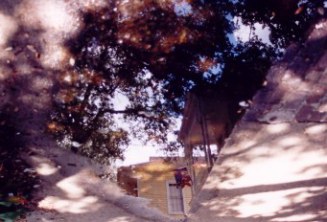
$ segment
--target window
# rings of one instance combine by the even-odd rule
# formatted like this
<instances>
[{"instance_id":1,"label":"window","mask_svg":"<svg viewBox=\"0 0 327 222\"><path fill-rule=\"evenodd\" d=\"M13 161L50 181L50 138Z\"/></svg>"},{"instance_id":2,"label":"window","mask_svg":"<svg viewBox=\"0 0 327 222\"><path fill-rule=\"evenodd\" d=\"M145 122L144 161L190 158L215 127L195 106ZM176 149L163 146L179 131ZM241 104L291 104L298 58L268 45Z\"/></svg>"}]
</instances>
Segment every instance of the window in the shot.
<instances>
[{"instance_id":1,"label":"window","mask_svg":"<svg viewBox=\"0 0 327 222\"><path fill-rule=\"evenodd\" d=\"M182 189L180 186L176 186L176 183L174 182L168 182L167 185L167 189L168 207L169 213L174 214L182 214L184 213L184 209L183 196Z\"/></svg>"}]
</instances>

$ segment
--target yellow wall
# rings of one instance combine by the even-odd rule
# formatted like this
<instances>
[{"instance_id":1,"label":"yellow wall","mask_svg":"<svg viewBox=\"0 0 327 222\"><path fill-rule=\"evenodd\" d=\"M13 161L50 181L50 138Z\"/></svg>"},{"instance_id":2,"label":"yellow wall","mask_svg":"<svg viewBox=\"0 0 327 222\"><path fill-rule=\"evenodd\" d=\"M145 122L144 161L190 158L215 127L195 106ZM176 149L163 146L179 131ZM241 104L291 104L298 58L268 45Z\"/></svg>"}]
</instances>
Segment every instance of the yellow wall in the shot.
<instances>
[{"instance_id":1,"label":"yellow wall","mask_svg":"<svg viewBox=\"0 0 327 222\"><path fill-rule=\"evenodd\" d=\"M175 181L173 168L174 169L178 167L174 164L170 163L154 162L149 162L151 163L144 164L140 166L136 166L134 169L137 175L138 179L138 196L143 198L147 198L151 200L151 206L156 207L164 213L169 214L168 210L167 189L167 181ZM183 188L184 207L186 214L190 208L190 203L192 196L192 192L190 187L187 186ZM182 218L185 216L182 214L172 214L170 215L178 218Z\"/></svg>"}]
</instances>

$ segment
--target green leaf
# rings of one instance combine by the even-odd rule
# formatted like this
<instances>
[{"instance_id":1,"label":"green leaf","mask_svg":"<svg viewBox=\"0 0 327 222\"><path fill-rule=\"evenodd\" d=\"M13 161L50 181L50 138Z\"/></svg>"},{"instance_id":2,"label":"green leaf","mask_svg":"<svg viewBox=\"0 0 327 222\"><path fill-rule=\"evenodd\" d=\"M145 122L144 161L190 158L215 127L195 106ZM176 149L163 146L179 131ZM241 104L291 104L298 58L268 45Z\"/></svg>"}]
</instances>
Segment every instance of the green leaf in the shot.
<instances>
[{"instance_id":1,"label":"green leaf","mask_svg":"<svg viewBox=\"0 0 327 222\"><path fill-rule=\"evenodd\" d=\"M5 201L0 201L0 205L3 206L9 207L13 204L12 203Z\"/></svg>"},{"instance_id":2,"label":"green leaf","mask_svg":"<svg viewBox=\"0 0 327 222\"><path fill-rule=\"evenodd\" d=\"M0 214L0 219L4 220L4 222L14 222L16 218L18 218L20 216L20 212L19 211L16 211L12 212L8 212Z\"/></svg>"}]
</instances>

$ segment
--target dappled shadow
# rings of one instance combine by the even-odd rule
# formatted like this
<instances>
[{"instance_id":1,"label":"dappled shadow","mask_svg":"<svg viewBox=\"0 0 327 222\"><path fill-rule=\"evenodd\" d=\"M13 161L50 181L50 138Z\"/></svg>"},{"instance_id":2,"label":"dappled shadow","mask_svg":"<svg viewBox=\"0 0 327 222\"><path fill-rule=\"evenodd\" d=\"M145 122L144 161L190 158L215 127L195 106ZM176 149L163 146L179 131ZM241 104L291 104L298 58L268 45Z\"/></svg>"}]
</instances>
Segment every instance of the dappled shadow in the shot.
<instances>
[{"instance_id":1,"label":"dappled shadow","mask_svg":"<svg viewBox=\"0 0 327 222\"><path fill-rule=\"evenodd\" d=\"M308 40L302 44L292 44L286 52L285 56L281 61L277 61L276 65L272 67L269 73L273 73L272 75L268 74L266 86L258 93L254 96L252 106L255 108L248 111L245 116L246 121L259 121L265 123L274 123L289 122L295 119L299 122L312 122L321 123L326 122L327 116L325 107L326 103L326 83L325 66L327 57L325 50L327 43L326 21L322 20L313 26L313 30L308 37Z\"/></svg>"},{"instance_id":2,"label":"dappled shadow","mask_svg":"<svg viewBox=\"0 0 327 222\"><path fill-rule=\"evenodd\" d=\"M6 184L3 188L4 193L0 194L2 198L6 198L10 195L24 195L29 201L38 203L38 208L34 208L27 216L28 221L46 220L65 221L96 221L103 222L110 221L114 222L125 221L133 222L140 221L147 221L146 216L150 216L151 209L145 208L136 212L127 211L127 200L121 201L123 195L119 196L114 185L106 189L106 181L102 181L94 174L83 174L85 168L92 168L90 161L59 148L55 141L47 132L50 112L53 108L54 97L62 84L62 75L71 67L69 51L64 44L69 36L73 35L79 28L80 23L77 15L80 8L85 1L74 4L63 1L0 1L0 8L0 109L1 157L6 157L0 161L1 173L6 171L5 176L13 176L13 169L8 167L3 172L4 162L11 162L14 167L16 162L22 160L16 156L21 155L28 165L24 164L15 168L27 177L20 177L20 179L31 179L31 184L25 181L18 182L29 187L22 188L13 183ZM19 154L15 151L14 156L6 155L7 150L19 148ZM148 214L138 217L133 214L141 213L144 209ZM1 178L1 181L8 182L6 178ZM91 185L100 189L92 190ZM89 171L103 172L93 169ZM130 202L137 205L135 200ZM85 184L86 179L90 182ZM33 198L29 196L33 193Z\"/></svg>"},{"instance_id":3,"label":"dappled shadow","mask_svg":"<svg viewBox=\"0 0 327 222\"><path fill-rule=\"evenodd\" d=\"M1 157L0 164L2 169L0 170L1 178L1 201L7 200L10 195L17 196L21 196L27 199L28 204L32 206L32 195L37 189L39 181L35 172L20 154L29 152L30 145L38 143L39 140L45 140L46 137L38 137L43 134L45 121L49 107L49 101L51 97L47 90L52 83L52 78L47 72L52 70L42 69L42 65L39 60L40 55L43 53L41 45L36 45L37 42L42 42L40 36L43 31L42 27L32 27L24 25L22 19L14 12L20 5L21 1L2 1L0 5L0 96L1 142L0 147Z\"/></svg>"},{"instance_id":4,"label":"dappled shadow","mask_svg":"<svg viewBox=\"0 0 327 222\"><path fill-rule=\"evenodd\" d=\"M57 188L60 192L56 191L55 194L48 193L39 204L40 212L52 210L58 213L54 216L55 220L63 218L68 221L99 221L103 222L108 221L127 221L131 222L138 221L147 221L146 217L137 219L137 216L133 216L124 210L119 204L118 188L106 181L108 187L109 187L107 192L97 183L101 183L94 175L92 183L87 183L84 181L92 179L92 175L86 175L80 172L72 176L60 181L56 184ZM136 200L128 202L124 201L125 209L136 207L133 204L137 205ZM29 219L32 221L38 215L33 214ZM93 187L98 187L96 192ZM106 186L102 180L102 185ZM116 195L118 197L112 197ZM101 200L99 197L100 194Z\"/></svg>"},{"instance_id":5,"label":"dappled shadow","mask_svg":"<svg viewBox=\"0 0 327 222\"><path fill-rule=\"evenodd\" d=\"M241 121L237 124L222 150L217 162L209 176L193 207L190 221L196 221L205 218L209 221L212 217L217 221L299 221L303 222L312 221L325 221L327 217L326 198L327 176L326 172L327 142L326 138L327 130L326 120L327 112L324 108L326 104L326 83L325 66L326 54L325 50L326 42L326 22L317 23L313 32L309 36L309 40L294 53L272 67L267 78L268 82L267 89L260 90L254 98L252 106Z\"/></svg>"},{"instance_id":6,"label":"dappled shadow","mask_svg":"<svg viewBox=\"0 0 327 222\"><path fill-rule=\"evenodd\" d=\"M222 152L222 157L218 161L209 176L202 190L195 200L192 209L191 219L197 220L202 217L207 219L214 218L219 221L321 221L327 218L326 203L326 189L327 185L325 160L327 154L325 149L326 145L325 139L313 143L309 136L303 133L315 126L315 136L320 138L327 133L326 125L305 124L293 123L291 127L286 127L288 123L268 125L257 123L251 123L259 126L256 132L243 127L235 130L230 142L228 141ZM238 151L244 144L244 140L256 141L248 147L243 147L244 150ZM241 135L240 140L234 139ZM278 132L278 128L283 130ZM247 140L244 135L248 136Z\"/></svg>"},{"instance_id":7,"label":"dappled shadow","mask_svg":"<svg viewBox=\"0 0 327 222\"><path fill-rule=\"evenodd\" d=\"M192 17L188 19L171 10L165 10L165 4L152 2L157 9L140 6L145 11L155 16L145 20L150 24L145 24L141 14L129 15L125 7L133 7L138 5L122 4L118 7L122 13L118 16L120 28L117 39L103 38L99 43L108 43L111 47L106 48L112 54L101 54L95 62L94 57L98 52L97 45L92 45L94 39L81 30L82 26L81 21L85 22L95 16L99 25L89 28L96 34L107 30L110 37L116 37L108 28L106 17L97 17L97 11L89 4L84 5L88 13L80 12L78 4L65 1L31 1L0 1L0 66L1 111L10 106L7 119L12 120L9 128L16 131L6 135L7 139L14 139L23 143L18 145L26 150L28 158L35 167L40 177L46 181L43 185L52 187L40 197L61 217L67 216L69 221L81 221L81 215L85 216L87 222L92 220L95 214L105 217L97 220L126 221L135 219L125 217L125 211L117 210L116 215L108 215L106 199L99 198L101 189L97 191L81 187L88 185L83 182L86 178L97 180L89 174L68 183L63 177L75 178L81 175L81 169L69 160L60 164L56 161L63 157L61 152L46 132L49 113L53 108L54 94L58 92L63 80L70 82L74 73L63 77L65 71L71 71L73 66L80 68L87 66L93 70L105 73L109 69L118 71L114 74L120 74L125 83L136 80L127 78L126 73L131 70L140 75L144 75L144 69L154 71L160 81L158 87L167 87L166 98L170 112L161 112L169 116L175 114L183 103L180 99L196 81L203 87L204 79L214 82L220 78L218 65L222 59L219 50L224 47L231 48L223 32L228 25L221 15L208 7L199 7L195 9L196 18ZM322 176L325 171L324 159L326 150L321 150L308 153L314 147L302 135L303 128L294 134L285 131L274 134L264 128L247 132L250 134L240 140L253 140L251 145L241 144L237 147L227 150L223 163L227 168L222 168L225 178L209 181L205 188L216 195L220 194L217 188L211 188L218 184L224 192L230 189L247 188L243 196L226 199L222 199L223 203L208 201L208 209L218 217L261 218L255 213L244 214L237 206L243 203L258 204L261 200L247 200L247 195L256 193L249 191L250 187L264 193L276 193L273 182L269 178L282 177L279 183L284 184L287 179L287 171L294 169L287 164L304 164L296 167L298 178L292 178L293 182L308 180L312 177ZM256 86L261 85L265 71L270 64L268 58L262 58L261 50L250 50L239 57L240 61L239 68L250 73L256 71L254 77ZM285 198L292 203L281 206L281 217L289 216L291 212L312 210L306 205L311 202L318 202L324 199L324 195L314 194L297 201L294 190L300 187L288 188ZM250 81L239 81L237 99L247 99L255 90L252 84L248 89L241 83ZM128 67L117 58L110 60L116 52L116 48L126 50L126 57L132 60ZM310 140L316 141L315 145L321 144L321 138L315 138L327 130L322 131L308 130ZM264 66L257 70L250 66L254 54L264 62ZM259 133L268 134L269 143L259 141ZM42 159L38 162L34 157L39 155L54 160L51 164ZM139 96L132 95L135 101L142 102L144 91L140 90ZM76 61L72 54L85 56L86 62ZM165 31L163 39L156 25L163 26ZM271 215L260 215L268 221L278 218L277 214L273 219ZM308 44L309 53L321 48ZM72 45L85 37L86 45ZM232 55L229 60L230 68L236 66ZM279 169L280 175L272 175L271 169ZM264 185L250 184L260 178ZM148 33L144 41L140 41L142 32ZM62 96L69 101L73 96L68 93ZM256 171L254 175L243 173L243 170ZM289 66L290 70L297 71L296 63ZM92 78L92 82L101 83L102 78ZM182 26L170 26L178 19ZM74 182L72 194L66 190ZM174 84L169 86L165 81L168 77ZM243 63L242 58L251 58L249 63ZM304 54L297 62L307 61ZM317 217L325 217L324 211L320 211ZM90 48L90 52L83 53L83 47ZM218 47L212 41L223 42ZM141 30L133 21L141 23ZM212 174L219 173L219 169L214 169ZM315 164L307 162L309 156ZM242 182L233 184L236 178ZM305 65L300 70L309 70ZM179 75L174 76L170 75L171 71ZM170 18L169 23L165 19L165 15ZM156 31L157 35L150 35L152 31ZM109 199L110 204L118 200ZM242 89L248 92L244 97ZM246 164L253 164L253 170ZM318 181L318 186L322 187L322 182ZM324 80L322 75L317 81ZM269 196L266 200L271 200L273 196ZM318 208L318 204L313 204L314 208ZM102 63L106 58L109 63ZM215 9L220 12L218 4ZM197 40L200 44L192 44ZM229 71L237 75L241 73ZM243 76L240 80L248 80ZM320 44L320 38L315 38ZM130 88L124 88L128 93ZM160 109L160 103L155 109ZM231 163L228 159L236 160ZM193 32L194 28L200 31Z\"/></svg>"},{"instance_id":8,"label":"dappled shadow","mask_svg":"<svg viewBox=\"0 0 327 222\"><path fill-rule=\"evenodd\" d=\"M8 15L13 15L14 12L16 7L24 0L3 0L0 5L0 12L5 14Z\"/></svg>"},{"instance_id":9,"label":"dappled shadow","mask_svg":"<svg viewBox=\"0 0 327 222\"><path fill-rule=\"evenodd\" d=\"M227 197L233 195L244 195L253 193L268 192L282 190L293 189L301 187L320 186L325 186L327 182L327 178L316 178L318 179L313 179L297 181L293 182L277 184L261 185L254 186L248 187L244 187L232 189L225 190L223 189L219 189L217 195L217 196L222 197ZM219 194L221 191L221 195Z\"/></svg>"},{"instance_id":10,"label":"dappled shadow","mask_svg":"<svg viewBox=\"0 0 327 222\"><path fill-rule=\"evenodd\" d=\"M39 219L55 218L52 220L77 221L128 221L132 222L141 221L150 221L154 220L161 221L167 221L167 219L157 211L147 207L147 202L138 198L125 196L113 182L105 179L100 179L97 174L109 173L107 167L96 163L71 152L65 150L59 149L54 145L49 153L41 150L33 149L33 153L30 157L30 162L41 179L40 184L40 189L35 198L38 200L38 209L27 216L28 221L35 221Z\"/></svg>"}]
</instances>

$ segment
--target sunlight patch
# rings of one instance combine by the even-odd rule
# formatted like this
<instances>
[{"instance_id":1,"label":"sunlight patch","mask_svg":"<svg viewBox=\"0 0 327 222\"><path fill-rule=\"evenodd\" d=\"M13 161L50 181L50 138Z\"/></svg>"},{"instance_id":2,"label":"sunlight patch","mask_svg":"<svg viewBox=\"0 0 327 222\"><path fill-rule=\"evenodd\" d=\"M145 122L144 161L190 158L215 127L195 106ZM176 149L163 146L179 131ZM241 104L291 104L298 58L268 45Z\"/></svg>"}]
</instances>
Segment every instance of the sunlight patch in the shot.
<instances>
[{"instance_id":1,"label":"sunlight patch","mask_svg":"<svg viewBox=\"0 0 327 222\"><path fill-rule=\"evenodd\" d=\"M86 191L83 189L81 187L77 180L78 178L78 176L74 176L63 180L57 183L57 187L58 187L64 191L69 198L79 198L85 195Z\"/></svg>"},{"instance_id":2,"label":"sunlight patch","mask_svg":"<svg viewBox=\"0 0 327 222\"><path fill-rule=\"evenodd\" d=\"M55 167L50 165L50 164L45 163L41 163L36 169L37 173L41 175L45 175L46 176L51 175L57 172L58 170L59 169Z\"/></svg>"},{"instance_id":3,"label":"sunlight patch","mask_svg":"<svg viewBox=\"0 0 327 222\"><path fill-rule=\"evenodd\" d=\"M302 144L305 142L297 136L288 136L288 137L281 139L280 139L278 143L279 143L279 145L287 147L289 146L293 146L297 145Z\"/></svg>"},{"instance_id":4,"label":"sunlight patch","mask_svg":"<svg viewBox=\"0 0 327 222\"><path fill-rule=\"evenodd\" d=\"M0 46L5 45L9 39L14 33L17 29L17 24L15 20L11 17L4 15L1 12L0 15Z\"/></svg>"},{"instance_id":5,"label":"sunlight patch","mask_svg":"<svg viewBox=\"0 0 327 222\"><path fill-rule=\"evenodd\" d=\"M44 56L41 57L41 60L43 65L51 68L61 68L65 65L70 65L69 57L71 57L70 53L68 52L66 48L58 44L54 44L52 45L46 45L44 49Z\"/></svg>"},{"instance_id":6,"label":"sunlight patch","mask_svg":"<svg viewBox=\"0 0 327 222\"><path fill-rule=\"evenodd\" d=\"M306 134L311 135L319 135L325 133L327 130L327 126L325 125L313 125L315 126L308 127L305 131Z\"/></svg>"},{"instance_id":7,"label":"sunlight patch","mask_svg":"<svg viewBox=\"0 0 327 222\"><path fill-rule=\"evenodd\" d=\"M276 124L268 125L267 128L268 133L276 134L285 132L286 131L290 128L290 125L287 123L278 123L280 124Z\"/></svg>"},{"instance_id":8,"label":"sunlight patch","mask_svg":"<svg viewBox=\"0 0 327 222\"><path fill-rule=\"evenodd\" d=\"M97 210L99 205L95 203L98 201L98 198L93 196L88 196L83 198L72 200L66 199L62 199L58 197L52 196L48 196L43 200L39 203L39 207L44 209L51 210L55 210L61 213L76 213L74 214L84 213Z\"/></svg>"},{"instance_id":9,"label":"sunlight patch","mask_svg":"<svg viewBox=\"0 0 327 222\"><path fill-rule=\"evenodd\" d=\"M76 13L72 8L69 8L69 5L63 1L47 0L29 0L20 5L20 6L17 10L18 15L22 16L23 20L21 21L27 26L32 27L35 29L42 29L47 37L51 36L53 37L58 34L63 35L76 32L80 26L80 20ZM65 36L61 36L58 38L52 38L52 41L58 42L65 38Z\"/></svg>"},{"instance_id":10,"label":"sunlight patch","mask_svg":"<svg viewBox=\"0 0 327 222\"><path fill-rule=\"evenodd\" d=\"M69 14L66 8L67 7L63 2L57 1L34 1L36 13L44 28L51 29L51 31L63 31L65 32L69 30L73 27L74 20L72 16L70 15Z\"/></svg>"}]
</instances>

